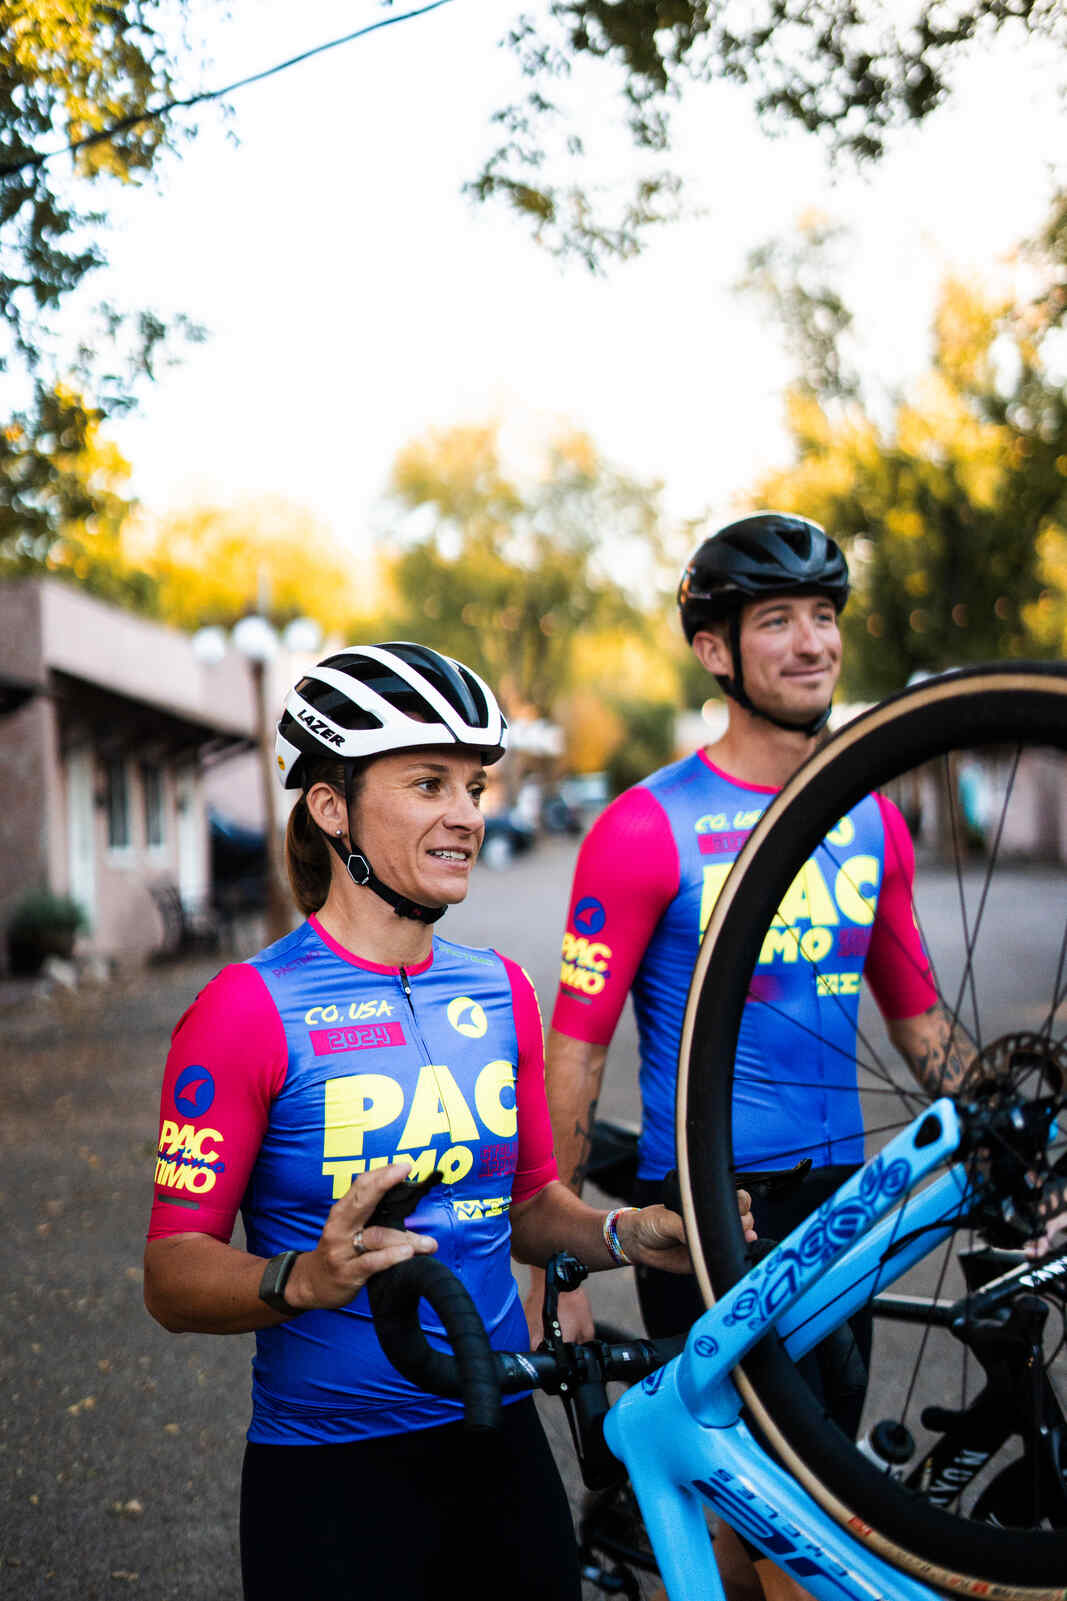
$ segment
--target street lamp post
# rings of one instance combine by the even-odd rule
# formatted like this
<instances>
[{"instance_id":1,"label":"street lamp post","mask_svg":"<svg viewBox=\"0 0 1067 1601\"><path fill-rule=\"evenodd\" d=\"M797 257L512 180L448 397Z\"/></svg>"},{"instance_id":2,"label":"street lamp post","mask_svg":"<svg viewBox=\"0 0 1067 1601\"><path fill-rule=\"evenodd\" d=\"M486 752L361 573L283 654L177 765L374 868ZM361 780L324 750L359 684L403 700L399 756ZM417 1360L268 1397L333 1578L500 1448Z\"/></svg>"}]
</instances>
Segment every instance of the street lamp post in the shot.
<instances>
[{"instance_id":1,"label":"street lamp post","mask_svg":"<svg viewBox=\"0 0 1067 1601\"><path fill-rule=\"evenodd\" d=\"M272 727L267 701L267 669L277 656L279 645L277 632L266 618L254 613L239 620L232 630L232 643L248 662L252 679L255 714L255 736L261 776L265 837L266 938L268 945L285 936L291 925L289 898L283 885L278 858L276 784L274 773Z\"/></svg>"},{"instance_id":2,"label":"street lamp post","mask_svg":"<svg viewBox=\"0 0 1067 1601\"><path fill-rule=\"evenodd\" d=\"M292 923L290 899L283 880L278 847L277 782L274 765L274 724L268 704L268 667L276 658L282 641L290 651L315 652L321 636L317 625L311 619L299 618L288 624L281 637L266 616L251 613L236 622L229 637L235 647L248 663L252 682L255 718L255 740L260 768L265 840L266 943L272 943L289 932ZM221 629L204 629L193 639L200 642L201 658L218 660L226 645L226 636Z\"/></svg>"}]
</instances>

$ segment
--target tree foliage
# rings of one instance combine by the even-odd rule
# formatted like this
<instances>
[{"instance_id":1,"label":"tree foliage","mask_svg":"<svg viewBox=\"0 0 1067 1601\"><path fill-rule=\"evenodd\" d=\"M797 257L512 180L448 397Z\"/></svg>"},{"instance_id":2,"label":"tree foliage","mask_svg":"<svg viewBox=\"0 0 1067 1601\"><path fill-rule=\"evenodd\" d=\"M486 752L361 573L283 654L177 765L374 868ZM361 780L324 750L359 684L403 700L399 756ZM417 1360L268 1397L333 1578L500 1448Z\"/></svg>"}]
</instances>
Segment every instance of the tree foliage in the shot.
<instances>
[{"instance_id":1,"label":"tree foliage","mask_svg":"<svg viewBox=\"0 0 1067 1601\"><path fill-rule=\"evenodd\" d=\"M617 215L606 217L580 178L590 126L565 105L568 80L592 64L618 89L625 124L636 149L657 158L669 148L671 105L694 83L725 80L750 86L761 121L772 132L799 127L823 139L828 148L863 160L880 156L891 128L926 118L948 95L952 70L962 51L980 49L1005 30L1067 46L1067 14L1060 0L919 0L912 17L877 0L617 0L555 0L545 8L520 18L507 38L531 84L527 96L495 114L503 137L470 187L478 199L498 198L512 208L547 247L596 267L608 254L633 255L648 224L676 212L679 181L668 169L643 175Z\"/></svg>"},{"instance_id":2,"label":"tree foliage","mask_svg":"<svg viewBox=\"0 0 1067 1601\"><path fill-rule=\"evenodd\" d=\"M13 348L33 367L41 361L48 315L106 259L100 241L101 213L85 209L81 194L109 178L126 183L145 178L170 140L166 121L155 119L134 123L112 137L84 148L74 159L74 181L69 180L70 160L42 162L39 157L139 114L170 95L175 86L174 39L163 31L163 22L182 12L182 0L168 7L158 0L0 0L0 311Z\"/></svg>"},{"instance_id":3,"label":"tree foliage","mask_svg":"<svg viewBox=\"0 0 1067 1601\"><path fill-rule=\"evenodd\" d=\"M150 611L156 607L155 586L148 576L129 566L122 551L122 530L134 504L125 492L131 469L116 447L101 435L100 414L77 393L61 385L40 391L38 408L32 420L16 415L0 432L0 578L52 573L78 583L108 599Z\"/></svg>"},{"instance_id":4,"label":"tree foliage","mask_svg":"<svg viewBox=\"0 0 1067 1601\"><path fill-rule=\"evenodd\" d=\"M1043 238L1018 254L1019 281L1030 284L1025 294L999 295L956 280L944 284L935 323L933 363L907 396L896 401L888 423L876 421L860 400L845 400L813 370L789 398L789 419L797 453L795 465L766 476L756 490L757 501L814 516L848 545L855 596L845 614L850 693L881 694L902 686L911 674L984 660L1064 650L1067 615L1067 390L1067 201L1059 201Z\"/></svg>"},{"instance_id":5,"label":"tree foliage","mask_svg":"<svg viewBox=\"0 0 1067 1601\"><path fill-rule=\"evenodd\" d=\"M22 394L22 404L0 421L7 442L0 460L0 561L47 569L53 552L57 566L67 568L70 534L62 519L103 526L121 509L107 488L98 496L92 475L81 471L100 449L99 423L132 404L139 381L153 378L176 338L200 338L202 333L181 315L168 322L150 310L121 310L104 303L79 318L83 333L76 342L64 337L60 309L105 263L103 210L88 206L85 196L105 196L109 184L144 182L171 140L165 120L134 122L71 158L43 162L42 156L141 114L175 89L176 31L186 0L0 0L0 370Z\"/></svg>"},{"instance_id":6,"label":"tree foliage","mask_svg":"<svg viewBox=\"0 0 1067 1601\"><path fill-rule=\"evenodd\" d=\"M193 629L208 623L229 626L251 611L260 610L280 625L302 615L315 619L327 634L357 632L382 602L383 594L371 562L364 560L357 566L309 511L278 497L263 496L225 507L198 506L127 529L123 559L144 573L153 586L159 616L178 627Z\"/></svg>"},{"instance_id":7,"label":"tree foliage","mask_svg":"<svg viewBox=\"0 0 1067 1601\"><path fill-rule=\"evenodd\" d=\"M505 471L495 427L456 427L433 433L402 451L393 470L393 494L411 515L391 572L397 600L396 627L468 663L487 678L514 713L549 715L562 691L574 685L577 643L599 632L646 631L663 592L662 574L670 562L658 504L658 486L641 485L604 465L585 436L571 433L552 442L542 473L525 482Z\"/></svg>"}]
</instances>

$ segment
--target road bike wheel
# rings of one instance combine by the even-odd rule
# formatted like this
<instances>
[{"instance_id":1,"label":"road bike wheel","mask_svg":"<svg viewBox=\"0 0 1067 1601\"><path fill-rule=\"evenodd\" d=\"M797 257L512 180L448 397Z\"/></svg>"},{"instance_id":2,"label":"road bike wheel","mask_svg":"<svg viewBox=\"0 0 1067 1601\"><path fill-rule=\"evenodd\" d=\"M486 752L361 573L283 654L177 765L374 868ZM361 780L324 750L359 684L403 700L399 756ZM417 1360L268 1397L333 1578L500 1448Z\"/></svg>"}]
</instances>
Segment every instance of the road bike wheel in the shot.
<instances>
[{"instance_id":1,"label":"road bike wheel","mask_svg":"<svg viewBox=\"0 0 1067 1601\"><path fill-rule=\"evenodd\" d=\"M1032 1097L1062 1085L1067 1012L1067 879L1062 863L1016 856L1016 848L1035 827L1042 795L1059 809L1067 775L1067 672L1060 665L1028 664L951 673L903 693L847 725L806 763L755 826L714 907L694 973L680 1052L676 1130L684 1207L697 1275L709 1306L746 1272L734 1197L731 1115L735 1054L744 1006L768 1004L765 985L750 987L767 931L798 872L839 820L872 791L939 811L936 851L919 846L913 905L945 1007L965 1027L990 1063L1032 1063L1015 1076ZM1002 1528L974 1520L985 1487L1007 1471L1019 1440L1010 1441L949 1507L941 1507L875 1468L826 1415L773 1334L756 1347L734 1373L748 1416L772 1451L833 1517L895 1565L949 1591L1046 1601L1067 1596L1067 1529L1042 1527ZM948 1331L921 1325L878 1325L865 1418L901 1420L925 1446L932 1407L965 1406L979 1383L969 1348ZM880 1019L861 1013L858 1062L868 1158L928 1101L879 1031ZM975 1242L962 1230L893 1287L898 1292L953 1299L964 1293L953 1246ZM980 762L994 800L979 855L956 798L963 760ZM1063 1306L1049 1320L1043 1355L1060 1409L1066 1405ZM1014 971L1001 955L1004 931L1020 913L1026 920L1026 961ZM820 992L826 959L811 974L821 1004L834 1005L833 985ZM954 935L944 931L948 895L957 906ZM801 1152L781 1153L781 1160L760 1165L789 1167ZM805 1029L797 1025L797 1051L805 1045ZM1063 1156L1062 1132L1051 1156Z\"/></svg>"}]
</instances>

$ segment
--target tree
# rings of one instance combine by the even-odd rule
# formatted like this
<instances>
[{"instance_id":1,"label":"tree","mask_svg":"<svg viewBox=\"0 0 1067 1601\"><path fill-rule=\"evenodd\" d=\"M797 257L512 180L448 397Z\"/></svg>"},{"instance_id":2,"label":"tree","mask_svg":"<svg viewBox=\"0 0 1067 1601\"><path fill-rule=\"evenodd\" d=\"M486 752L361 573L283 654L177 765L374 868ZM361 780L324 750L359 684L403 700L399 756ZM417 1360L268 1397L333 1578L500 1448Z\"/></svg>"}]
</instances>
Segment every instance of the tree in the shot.
<instances>
[{"instance_id":1,"label":"tree","mask_svg":"<svg viewBox=\"0 0 1067 1601\"><path fill-rule=\"evenodd\" d=\"M154 581L127 562L122 546L122 530L134 504L124 493L131 469L116 447L101 436L99 412L87 406L81 396L61 385L42 390L32 426L24 416L14 416L0 432L0 578L50 573L69 578L105 598L152 612L157 606Z\"/></svg>"},{"instance_id":2,"label":"tree","mask_svg":"<svg viewBox=\"0 0 1067 1601\"><path fill-rule=\"evenodd\" d=\"M144 180L172 140L166 119L135 120L151 106L172 96L176 84L173 42L161 25L184 11L184 0L172 7L159 0L74 0L0 0L0 312L13 350L32 366L38 366L48 331L43 320L106 259L99 241L101 213L83 209L75 194L111 179L126 183ZM41 161L46 154L119 123L121 131L81 150L74 158L74 185L66 178L69 161Z\"/></svg>"},{"instance_id":3,"label":"tree","mask_svg":"<svg viewBox=\"0 0 1067 1601\"><path fill-rule=\"evenodd\" d=\"M279 497L264 496L243 501L229 507L200 506L127 528L123 548L125 561L144 573L154 588L158 612L165 620L188 630L213 622L227 627L251 610L264 610L279 625L301 615L316 619L327 633L347 633L376 612L384 597L373 562L364 558L357 566L310 512Z\"/></svg>"},{"instance_id":4,"label":"tree","mask_svg":"<svg viewBox=\"0 0 1067 1601\"><path fill-rule=\"evenodd\" d=\"M878 158L892 127L925 119L948 95L952 69L963 51L987 48L994 36L1005 31L1067 45L1067 14L1059 0L922 0L916 14L887 8L878 0L756 0L750 5L707 4L707 0L555 0L540 13L519 18L507 38L532 86L526 97L495 114L504 138L469 188L478 199L499 198L529 225L538 241L595 269L607 256L635 254L646 226L676 212L680 180L667 170L645 172L615 216L605 216L574 172L587 152L585 128L600 116L601 99L586 120L563 104L568 80L593 63L617 92L631 139L639 151L658 159L670 147L670 108L690 84L722 79L753 87L758 115L771 132L800 127L824 140L829 150L862 159Z\"/></svg>"},{"instance_id":5,"label":"tree","mask_svg":"<svg viewBox=\"0 0 1067 1601\"><path fill-rule=\"evenodd\" d=\"M1021 252L1036 290L1022 299L952 280L945 284L935 320L933 364L907 397L895 400L888 424L876 422L860 398L844 398L815 362L789 397L789 419L798 457L793 465L766 476L754 491L757 502L814 516L848 545L856 595L845 614L849 693L878 695L901 687L913 672L1062 649L1067 603L1062 590L1067 531L1067 409L1059 344L1067 305L1067 202L1059 201L1044 237Z\"/></svg>"},{"instance_id":6,"label":"tree","mask_svg":"<svg viewBox=\"0 0 1067 1601\"><path fill-rule=\"evenodd\" d=\"M659 487L639 484L603 464L586 436L571 433L552 442L541 474L527 483L508 476L503 466L495 427L438 430L404 450L395 464L392 489L411 516L391 573L397 599L397 627L468 663L488 679L514 714L549 715L562 691L572 686L578 642L596 632L647 631L667 588L666 573L675 571L658 506Z\"/></svg>"},{"instance_id":7,"label":"tree","mask_svg":"<svg viewBox=\"0 0 1067 1601\"><path fill-rule=\"evenodd\" d=\"M73 349L56 326L59 309L105 262L102 210L86 208L82 195L104 193L109 183L142 183L174 140L165 119L135 120L176 90L176 53L189 45L174 32L185 11L187 0L0 0L0 369L22 390L22 404L1 423L11 447L0 460L0 519L6 560L15 541L23 567L37 558L45 570L53 546L62 539L71 449L96 434L101 420L131 405L138 381L152 378L175 336L199 338L201 332L179 316L169 324L151 311L120 312L105 304L96 309L91 332ZM44 155L117 124L119 131L80 150L72 160L44 161ZM107 517L118 509L112 501L94 507L92 484L81 482L78 517ZM58 438L67 465L48 466L48 451Z\"/></svg>"}]
</instances>

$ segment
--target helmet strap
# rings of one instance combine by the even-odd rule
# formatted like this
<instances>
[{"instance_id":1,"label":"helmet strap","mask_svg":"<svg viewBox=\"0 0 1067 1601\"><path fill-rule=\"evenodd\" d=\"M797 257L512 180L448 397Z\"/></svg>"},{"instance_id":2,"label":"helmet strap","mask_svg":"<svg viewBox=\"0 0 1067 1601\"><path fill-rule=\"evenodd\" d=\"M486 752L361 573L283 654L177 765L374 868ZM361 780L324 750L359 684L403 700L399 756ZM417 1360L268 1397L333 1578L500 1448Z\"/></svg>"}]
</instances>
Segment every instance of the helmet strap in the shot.
<instances>
[{"instance_id":1,"label":"helmet strap","mask_svg":"<svg viewBox=\"0 0 1067 1601\"><path fill-rule=\"evenodd\" d=\"M827 724L832 710L832 702L821 712L811 719L800 723L786 720L757 706L750 698L744 686L740 640L741 628L741 612L739 608L731 613L728 622L730 648L734 676L716 675L717 681L724 692L750 713L778 727L791 732L797 732L811 738L818 734Z\"/></svg>"},{"instance_id":2,"label":"helmet strap","mask_svg":"<svg viewBox=\"0 0 1067 1601\"><path fill-rule=\"evenodd\" d=\"M354 768L352 762L345 762L345 802L349 837L352 841L351 847L342 840L330 835L325 836L329 845L336 851L352 880L357 886L368 888L393 908L396 915L425 924L433 924L445 914L447 906L432 907L417 902L388 887L373 871L368 859L356 846L351 825L351 799Z\"/></svg>"}]
</instances>

